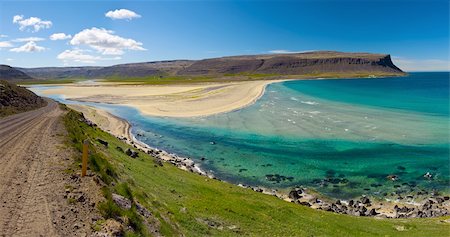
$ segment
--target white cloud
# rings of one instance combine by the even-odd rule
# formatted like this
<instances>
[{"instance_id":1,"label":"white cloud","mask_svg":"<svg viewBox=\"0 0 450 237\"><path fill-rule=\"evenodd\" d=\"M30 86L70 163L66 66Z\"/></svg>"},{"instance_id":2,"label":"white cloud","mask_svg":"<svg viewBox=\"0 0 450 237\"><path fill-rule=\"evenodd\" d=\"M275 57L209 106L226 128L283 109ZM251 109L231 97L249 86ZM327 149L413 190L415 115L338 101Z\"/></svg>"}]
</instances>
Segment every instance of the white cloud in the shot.
<instances>
[{"instance_id":1,"label":"white cloud","mask_svg":"<svg viewBox=\"0 0 450 237\"><path fill-rule=\"evenodd\" d=\"M6 58L6 61L10 62L15 60L11 58Z\"/></svg>"},{"instance_id":2,"label":"white cloud","mask_svg":"<svg viewBox=\"0 0 450 237\"><path fill-rule=\"evenodd\" d=\"M31 41L19 47L10 49L11 52L40 52L45 50L45 48L37 45L34 41Z\"/></svg>"},{"instance_id":3,"label":"white cloud","mask_svg":"<svg viewBox=\"0 0 450 237\"><path fill-rule=\"evenodd\" d=\"M392 59L395 65L397 66L404 71L450 71L450 61L445 60L431 59L427 59L421 60L398 57L393 56Z\"/></svg>"},{"instance_id":4,"label":"white cloud","mask_svg":"<svg viewBox=\"0 0 450 237\"><path fill-rule=\"evenodd\" d=\"M8 41L0 41L0 48L6 48L13 47L13 45Z\"/></svg>"},{"instance_id":5,"label":"white cloud","mask_svg":"<svg viewBox=\"0 0 450 237\"><path fill-rule=\"evenodd\" d=\"M100 57L87 54L86 55L84 50L76 49L74 50L66 50L59 54L57 57L59 59L68 62L66 61L71 61L87 63L95 63Z\"/></svg>"},{"instance_id":6,"label":"white cloud","mask_svg":"<svg viewBox=\"0 0 450 237\"><path fill-rule=\"evenodd\" d=\"M121 58L122 57L105 58L88 54L89 50L74 49L72 50L66 50L61 53L57 56L57 58L63 61L64 61L66 65L68 62L87 63L94 63L100 60L120 60Z\"/></svg>"},{"instance_id":7,"label":"white cloud","mask_svg":"<svg viewBox=\"0 0 450 237\"><path fill-rule=\"evenodd\" d=\"M117 9L113 11L109 11L104 15L112 19L126 19L131 20L134 18L138 18L142 17L138 14L130 10L124 9Z\"/></svg>"},{"instance_id":8,"label":"white cloud","mask_svg":"<svg viewBox=\"0 0 450 237\"><path fill-rule=\"evenodd\" d=\"M70 42L71 45L86 45L92 48L105 55L120 55L124 54L124 50L147 50L141 46L143 44L132 39L128 39L115 35L113 31L107 30L103 28L96 28L94 27L90 29L85 29L73 36L72 40Z\"/></svg>"},{"instance_id":9,"label":"white cloud","mask_svg":"<svg viewBox=\"0 0 450 237\"><path fill-rule=\"evenodd\" d=\"M11 41L16 42L28 42L32 41L36 42L38 41L42 41L46 40L44 38L36 37L29 37L25 38L18 38Z\"/></svg>"},{"instance_id":10,"label":"white cloud","mask_svg":"<svg viewBox=\"0 0 450 237\"><path fill-rule=\"evenodd\" d=\"M7 35L0 34L0 38L5 38L9 36Z\"/></svg>"},{"instance_id":11,"label":"white cloud","mask_svg":"<svg viewBox=\"0 0 450 237\"><path fill-rule=\"evenodd\" d=\"M37 17L33 17L27 18L25 19L23 15L15 15L13 18L13 23L17 24L19 25L19 29L22 31L28 28L32 28L31 32L37 32L42 29L50 28L52 26L52 22L50 21L44 21Z\"/></svg>"},{"instance_id":12,"label":"white cloud","mask_svg":"<svg viewBox=\"0 0 450 237\"><path fill-rule=\"evenodd\" d=\"M268 51L269 53L274 54L282 54L299 53L304 53L316 51L317 50L309 50L299 51L295 51L280 49L276 49L278 50L272 50Z\"/></svg>"},{"instance_id":13,"label":"white cloud","mask_svg":"<svg viewBox=\"0 0 450 237\"><path fill-rule=\"evenodd\" d=\"M49 38L52 40L63 40L72 38L72 36L71 35L67 35L64 33L54 33L56 34L52 34Z\"/></svg>"}]
</instances>

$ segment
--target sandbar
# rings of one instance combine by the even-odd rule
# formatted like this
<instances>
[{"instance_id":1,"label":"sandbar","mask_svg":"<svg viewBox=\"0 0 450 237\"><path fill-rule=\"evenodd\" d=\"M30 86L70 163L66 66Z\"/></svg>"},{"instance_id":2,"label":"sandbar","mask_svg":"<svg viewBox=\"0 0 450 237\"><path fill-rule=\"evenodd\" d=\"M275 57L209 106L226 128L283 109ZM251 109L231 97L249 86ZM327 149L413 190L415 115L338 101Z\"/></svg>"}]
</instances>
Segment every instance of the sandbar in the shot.
<instances>
[{"instance_id":1,"label":"sandbar","mask_svg":"<svg viewBox=\"0 0 450 237\"><path fill-rule=\"evenodd\" d=\"M141 85L105 84L97 83L64 85L43 90L43 95L59 94L70 100L89 102L96 102L112 104L124 105L136 108L143 114L153 116L176 117L189 117L206 116L233 111L247 106L253 103L262 96L267 85L274 82L279 82L283 80L263 80L259 81L249 81L237 82L215 83L192 84L184 85Z\"/></svg>"}]
</instances>

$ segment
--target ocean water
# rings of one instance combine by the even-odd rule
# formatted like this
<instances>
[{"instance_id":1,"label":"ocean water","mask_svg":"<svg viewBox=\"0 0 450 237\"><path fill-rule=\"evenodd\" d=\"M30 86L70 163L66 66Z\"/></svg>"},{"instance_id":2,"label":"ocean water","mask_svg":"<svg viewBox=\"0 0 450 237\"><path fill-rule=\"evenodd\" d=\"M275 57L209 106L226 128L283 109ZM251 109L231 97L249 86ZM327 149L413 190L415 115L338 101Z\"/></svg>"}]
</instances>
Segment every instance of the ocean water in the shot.
<instances>
[{"instance_id":1,"label":"ocean water","mask_svg":"<svg viewBox=\"0 0 450 237\"><path fill-rule=\"evenodd\" d=\"M134 109L127 107L96 104L129 121L132 125L132 131L138 139L150 145L196 160L202 168L211 172L217 177L232 182L276 188L288 188L296 186L308 187L329 196L339 198L351 198L362 194L380 196L393 192L438 191L448 193L450 189L449 144L449 73L412 73L408 76L396 78L298 81L275 83L268 86L262 98L250 106L233 112L204 117L176 119L144 116ZM388 174L398 176L397 182L387 179ZM422 177L427 171L433 175L432 180ZM63 100L59 95L54 97Z\"/></svg>"}]
</instances>

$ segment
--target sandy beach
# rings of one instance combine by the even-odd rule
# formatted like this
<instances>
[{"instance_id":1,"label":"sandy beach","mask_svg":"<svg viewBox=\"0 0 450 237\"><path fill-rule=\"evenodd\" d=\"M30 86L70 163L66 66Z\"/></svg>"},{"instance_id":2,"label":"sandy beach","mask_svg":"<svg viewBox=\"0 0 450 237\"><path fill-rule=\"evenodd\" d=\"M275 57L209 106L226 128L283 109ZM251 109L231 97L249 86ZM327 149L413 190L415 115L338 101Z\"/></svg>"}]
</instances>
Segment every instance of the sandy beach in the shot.
<instances>
[{"instance_id":1,"label":"sandy beach","mask_svg":"<svg viewBox=\"0 0 450 237\"><path fill-rule=\"evenodd\" d=\"M43 91L43 95L59 94L64 95L66 99L89 102L100 102L104 103L125 105L133 107L145 114L153 116L182 117L206 116L231 111L245 107L255 102L264 92L266 86L271 83L276 82L280 82L280 80L268 80L266 81L254 81L219 83L210 83L186 85L130 85L95 83L65 85L47 89Z\"/></svg>"},{"instance_id":2,"label":"sandy beach","mask_svg":"<svg viewBox=\"0 0 450 237\"><path fill-rule=\"evenodd\" d=\"M77 105L71 104L73 105L68 105L68 107L75 110L83 113L86 118L95 123L99 127L103 130L108 132L113 135L117 137L128 138L126 139L131 140L130 130L130 126L128 122L111 114L108 112L101 109L89 106L83 105Z\"/></svg>"}]
</instances>

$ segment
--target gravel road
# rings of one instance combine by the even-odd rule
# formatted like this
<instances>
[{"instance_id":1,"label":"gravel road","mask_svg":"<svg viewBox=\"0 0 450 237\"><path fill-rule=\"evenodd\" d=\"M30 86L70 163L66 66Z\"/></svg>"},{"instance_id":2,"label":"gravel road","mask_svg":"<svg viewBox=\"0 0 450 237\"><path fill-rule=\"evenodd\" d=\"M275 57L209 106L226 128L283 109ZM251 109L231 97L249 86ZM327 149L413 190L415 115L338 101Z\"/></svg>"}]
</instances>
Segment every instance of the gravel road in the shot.
<instances>
[{"instance_id":1,"label":"gravel road","mask_svg":"<svg viewBox=\"0 0 450 237\"><path fill-rule=\"evenodd\" d=\"M73 178L63 171L73 163L74 152L64 144L65 135L66 133L61 119L64 112L59 107L57 103L49 100L47 106L39 109L7 117L0 120L0 236L77 236L89 234L91 219L88 208L84 208L82 204L72 204L68 202L65 191Z\"/></svg>"}]
</instances>

